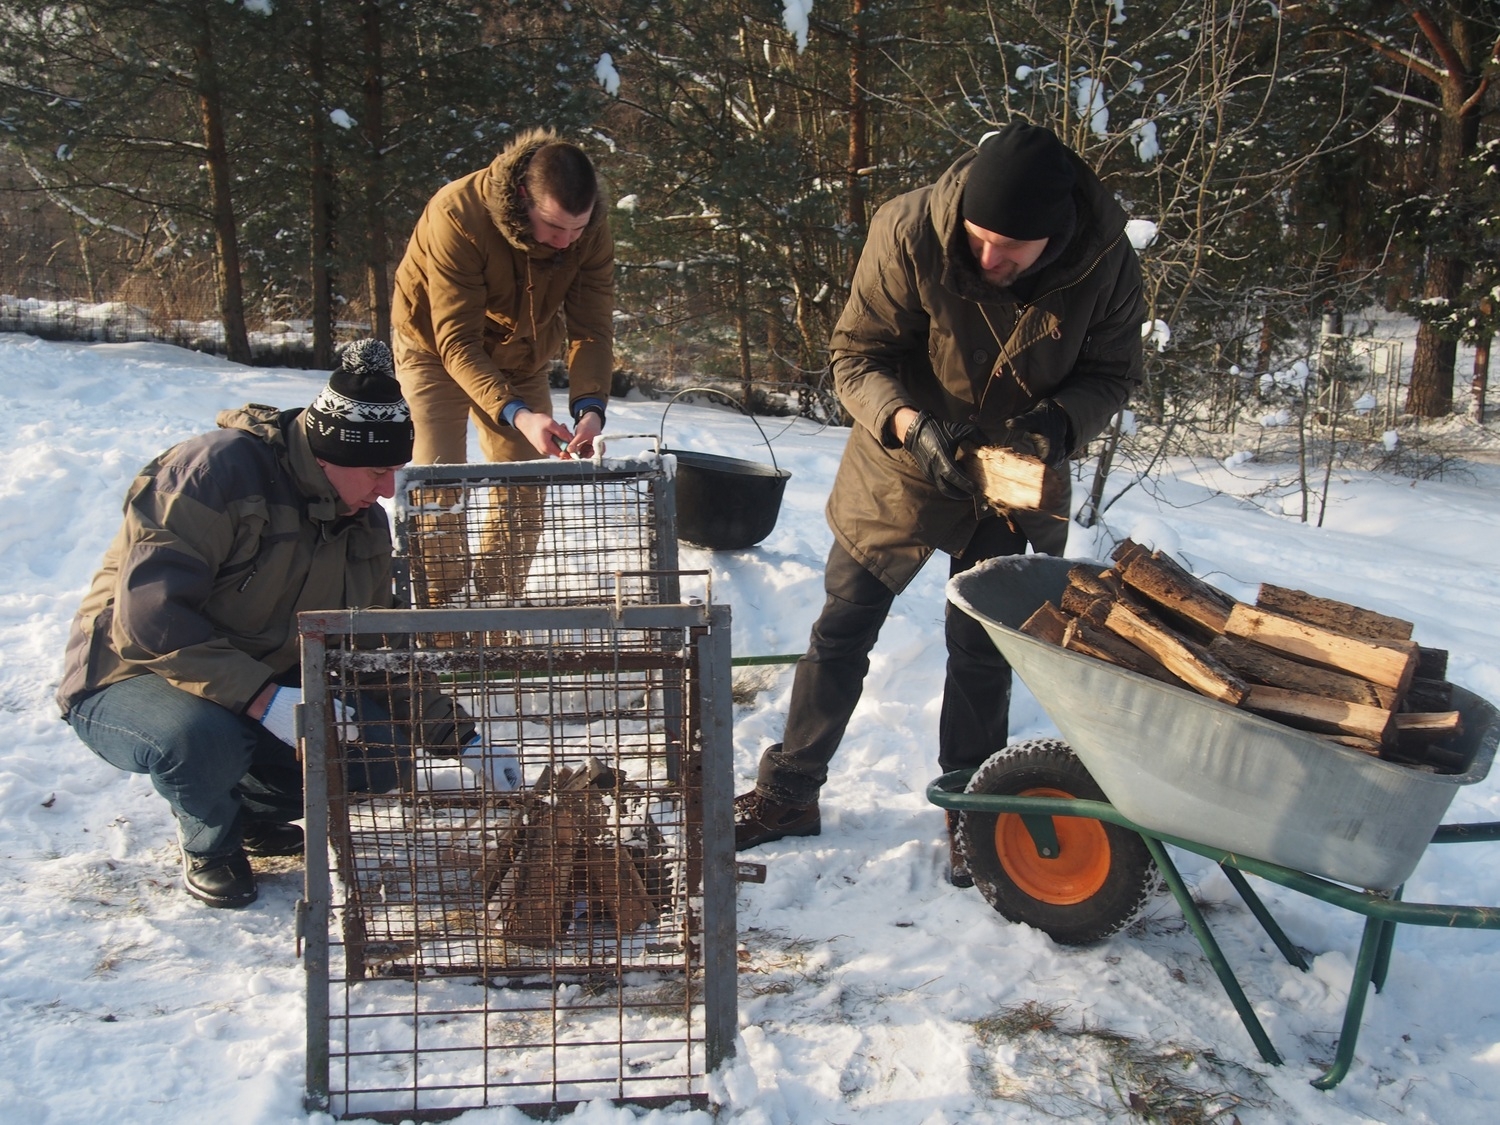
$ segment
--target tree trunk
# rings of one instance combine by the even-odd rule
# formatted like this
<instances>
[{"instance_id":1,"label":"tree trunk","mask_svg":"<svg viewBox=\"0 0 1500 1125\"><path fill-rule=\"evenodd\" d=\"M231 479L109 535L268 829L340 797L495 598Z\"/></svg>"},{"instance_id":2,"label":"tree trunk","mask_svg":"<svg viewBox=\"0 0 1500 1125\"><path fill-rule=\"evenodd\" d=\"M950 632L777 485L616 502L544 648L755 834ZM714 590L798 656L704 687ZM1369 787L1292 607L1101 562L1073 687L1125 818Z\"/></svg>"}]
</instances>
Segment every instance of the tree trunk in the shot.
<instances>
[{"instance_id":1,"label":"tree trunk","mask_svg":"<svg viewBox=\"0 0 1500 1125\"><path fill-rule=\"evenodd\" d=\"M1412 374L1404 412L1423 418L1441 418L1451 413L1453 404L1452 392L1457 352L1457 341L1445 336L1433 325L1425 321L1419 324L1413 356ZM1459 296L1465 268L1463 262L1450 256L1433 254L1429 256L1423 292L1424 300L1451 306Z\"/></svg>"},{"instance_id":2,"label":"tree trunk","mask_svg":"<svg viewBox=\"0 0 1500 1125\"><path fill-rule=\"evenodd\" d=\"M367 146L365 186L366 275L371 314L371 333L376 338L388 342L390 338L391 302L388 275L388 238L385 219L383 161L384 133L383 129L384 87L381 9L379 0L364 0L361 6L364 48L363 101L363 131Z\"/></svg>"},{"instance_id":3,"label":"tree trunk","mask_svg":"<svg viewBox=\"0 0 1500 1125\"><path fill-rule=\"evenodd\" d=\"M236 223L224 126L223 109L214 49L208 0L200 0L193 11L195 21L193 53L197 66L197 94L206 152L205 163L210 185L212 218L216 241L219 307L223 325L226 358L247 365L251 359L245 315Z\"/></svg>"},{"instance_id":4,"label":"tree trunk","mask_svg":"<svg viewBox=\"0 0 1500 1125\"><path fill-rule=\"evenodd\" d=\"M868 106L865 87L866 35L864 20L866 0L852 0L851 16L849 129L846 220L850 229L849 274L851 278L864 238L867 220L865 171L869 164L868 137Z\"/></svg>"},{"instance_id":5,"label":"tree trunk","mask_svg":"<svg viewBox=\"0 0 1500 1125\"><path fill-rule=\"evenodd\" d=\"M1471 390L1473 402L1473 416L1476 423L1483 424L1486 420L1486 404L1491 338L1487 337L1476 342Z\"/></svg>"},{"instance_id":6,"label":"tree trunk","mask_svg":"<svg viewBox=\"0 0 1500 1125\"><path fill-rule=\"evenodd\" d=\"M1432 75L1441 92L1437 162L1430 194L1439 199L1458 184L1463 163L1477 148L1480 99L1474 95L1480 79L1466 14L1455 9L1445 33L1422 7L1413 6L1413 19L1442 62ZM1412 376L1405 411L1422 418L1440 418L1452 412L1457 343L1425 322L1419 326L1413 358ZM1423 291L1424 302L1446 309L1454 307L1461 294L1467 263L1451 255L1432 254L1428 259Z\"/></svg>"},{"instance_id":7,"label":"tree trunk","mask_svg":"<svg viewBox=\"0 0 1500 1125\"><path fill-rule=\"evenodd\" d=\"M752 413L753 371L750 343L748 302L745 283L745 270L743 241L736 236L736 264L735 275L734 320L736 331L739 372L742 385L742 397L745 413Z\"/></svg>"},{"instance_id":8,"label":"tree trunk","mask_svg":"<svg viewBox=\"0 0 1500 1125\"><path fill-rule=\"evenodd\" d=\"M1103 436L1103 441L1097 459L1089 495L1077 514L1077 521L1083 528L1092 528L1097 524L1103 513L1103 495L1114 457L1122 436L1123 409L1113 417Z\"/></svg>"},{"instance_id":9,"label":"tree trunk","mask_svg":"<svg viewBox=\"0 0 1500 1125\"><path fill-rule=\"evenodd\" d=\"M334 177L327 146L328 111L326 100L327 66L323 37L323 0L308 0L308 65L313 91L309 116L311 282L313 305L313 364L320 369L333 367L332 263L334 259L335 204Z\"/></svg>"}]
</instances>

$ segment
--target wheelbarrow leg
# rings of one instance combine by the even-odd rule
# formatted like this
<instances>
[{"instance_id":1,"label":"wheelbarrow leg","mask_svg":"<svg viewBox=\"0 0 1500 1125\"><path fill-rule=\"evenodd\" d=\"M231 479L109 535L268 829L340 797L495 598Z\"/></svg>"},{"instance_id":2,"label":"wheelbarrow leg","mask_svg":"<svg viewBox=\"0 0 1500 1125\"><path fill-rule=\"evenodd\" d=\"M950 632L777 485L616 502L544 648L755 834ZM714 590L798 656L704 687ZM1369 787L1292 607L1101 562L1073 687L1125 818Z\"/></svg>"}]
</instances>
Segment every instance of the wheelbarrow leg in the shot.
<instances>
[{"instance_id":1,"label":"wheelbarrow leg","mask_svg":"<svg viewBox=\"0 0 1500 1125\"><path fill-rule=\"evenodd\" d=\"M1240 895L1242 899L1287 961L1296 968L1305 972L1309 970L1309 966L1250 885L1243 874L1236 868L1220 863L1221 869Z\"/></svg>"},{"instance_id":2,"label":"wheelbarrow leg","mask_svg":"<svg viewBox=\"0 0 1500 1125\"><path fill-rule=\"evenodd\" d=\"M1392 922L1386 928L1377 953L1372 973L1372 981L1377 993L1382 992L1386 980L1396 931L1396 923ZM1400 901L1404 887L1397 888L1393 895L1393 901Z\"/></svg>"},{"instance_id":3,"label":"wheelbarrow leg","mask_svg":"<svg viewBox=\"0 0 1500 1125\"><path fill-rule=\"evenodd\" d=\"M1388 958L1396 923L1371 916L1367 919L1353 976L1334 1063L1327 1072L1310 1083L1317 1089L1326 1090L1332 1089L1346 1076L1352 1062L1368 991L1383 955Z\"/></svg>"},{"instance_id":4,"label":"wheelbarrow leg","mask_svg":"<svg viewBox=\"0 0 1500 1125\"><path fill-rule=\"evenodd\" d=\"M1273 1065L1281 1065L1283 1060L1270 1041L1201 913L1192 899L1190 892L1161 842L1152 836L1142 833L1142 837L1201 947L1264 1061Z\"/></svg>"}]
</instances>

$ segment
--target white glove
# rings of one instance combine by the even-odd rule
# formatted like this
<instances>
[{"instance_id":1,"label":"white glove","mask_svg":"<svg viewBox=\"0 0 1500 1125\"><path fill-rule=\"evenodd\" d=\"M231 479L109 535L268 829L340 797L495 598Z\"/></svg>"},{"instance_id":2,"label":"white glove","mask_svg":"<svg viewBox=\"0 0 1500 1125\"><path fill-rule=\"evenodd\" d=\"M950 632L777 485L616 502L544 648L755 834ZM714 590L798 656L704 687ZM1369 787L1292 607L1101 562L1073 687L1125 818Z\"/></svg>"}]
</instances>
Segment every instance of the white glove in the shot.
<instances>
[{"instance_id":1,"label":"white glove","mask_svg":"<svg viewBox=\"0 0 1500 1125\"><path fill-rule=\"evenodd\" d=\"M296 747L294 720L295 708L304 701L301 689L278 685L260 721L267 730L279 739L291 746ZM334 717L341 737L348 742L358 739L358 729L354 712L340 700L334 699L332 703Z\"/></svg>"},{"instance_id":2,"label":"white glove","mask_svg":"<svg viewBox=\"0 0 1500 1125\"><path fill-rule=\"evenodd\" d=\"M520 787L521 777L519 762L512 748L489 745L476 733L464 747L462 753L462 763L486 781L492 790L505 792L514 791Z\"/></svg>"}]
</instances>

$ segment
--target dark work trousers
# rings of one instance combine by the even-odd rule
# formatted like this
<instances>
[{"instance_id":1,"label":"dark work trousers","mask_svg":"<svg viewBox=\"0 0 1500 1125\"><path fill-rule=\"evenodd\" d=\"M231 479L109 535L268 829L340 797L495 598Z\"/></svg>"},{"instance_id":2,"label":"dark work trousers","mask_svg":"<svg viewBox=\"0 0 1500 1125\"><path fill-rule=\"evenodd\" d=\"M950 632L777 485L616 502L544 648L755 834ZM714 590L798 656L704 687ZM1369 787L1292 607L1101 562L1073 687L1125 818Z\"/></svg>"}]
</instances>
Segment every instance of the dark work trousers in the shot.
<instances>
[{"instance_id":1,"label":"dark work trousers","mask_svg":"<svg viewBox=\"0 0 1500 1125\"><path fill-rule=\"evenodd\" d=\"M811 804L826 780L829 766L862 693L871 652L896 595L835 542L829 555L825 575L826 602L811 632L809 648L796 667L787 722L782 742L766 749L760 761L756 788L765 797L797 805ZM939 728L938 764L942 772L977 766L1007 743L1011 669L978 622L948 602L945 611L945 633L948 655ZM992 557L1025 553L1027 538L1001 517L982 520L962 558L951 559L950 577Z\"/></svg>"},{"instance_id":2,"label":"dark work trousers","mask_svg":"<svg viewBox=\"0 0 1500 1125\"><path fill-rule=\"evenodd\" d=\"M179 840L184 850L195 856L218 857L237 853L246 816L285 823L303 816L303 775L297 752L256 721L180 689L153 673L114 683L76 703L67 718L77 734L99 757L125 771L148 774L157 792L168 801L177 820ZM408 751L401 747L384 708L364 696L352 701L359 718L363 747L351 755L347 776L350 792L384 792L396 788Z\"/></svg>"}]
</instances>

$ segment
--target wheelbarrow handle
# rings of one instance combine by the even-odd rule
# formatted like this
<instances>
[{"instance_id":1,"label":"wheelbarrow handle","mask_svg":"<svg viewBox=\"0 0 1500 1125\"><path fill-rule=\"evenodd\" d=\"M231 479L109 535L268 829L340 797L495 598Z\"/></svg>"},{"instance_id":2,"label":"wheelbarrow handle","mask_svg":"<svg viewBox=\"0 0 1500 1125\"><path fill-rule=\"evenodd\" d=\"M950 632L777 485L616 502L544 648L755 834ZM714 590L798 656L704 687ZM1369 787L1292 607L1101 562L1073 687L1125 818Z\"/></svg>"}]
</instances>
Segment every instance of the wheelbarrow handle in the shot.
<instances>
[{"instance_id":1,"label":"wheelbarrow handle","mask_svg":"<svg viewBox=\"0 0 1500 1125\"><path fill-rule=\"evenodd\" d=\"M1435 832L1431 842L1435 844L1475 842L1487 842L1500 841L1500 822L1472 822L1440 825Z\"/></svg>"},{"instance_id":2,"label":"wheelbarrow handle","mask_svg":"<svg viewBox=\"0 0 1500 1125\"><path fill-rule=\"evenodd\" d=\"M733 396L717 388L702 386L684 388L673 396L664 409L658 434L658 450L665 450L664 428L667 414L675 403L684 396L696 393L706 393L720 396L738 409L754 423L771 457L773 470L780 472L771 442L753 413L742 403Z\"/></svg>"}]
</instances>

